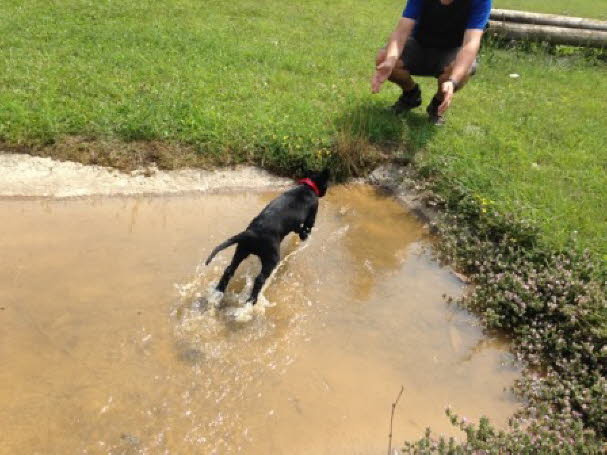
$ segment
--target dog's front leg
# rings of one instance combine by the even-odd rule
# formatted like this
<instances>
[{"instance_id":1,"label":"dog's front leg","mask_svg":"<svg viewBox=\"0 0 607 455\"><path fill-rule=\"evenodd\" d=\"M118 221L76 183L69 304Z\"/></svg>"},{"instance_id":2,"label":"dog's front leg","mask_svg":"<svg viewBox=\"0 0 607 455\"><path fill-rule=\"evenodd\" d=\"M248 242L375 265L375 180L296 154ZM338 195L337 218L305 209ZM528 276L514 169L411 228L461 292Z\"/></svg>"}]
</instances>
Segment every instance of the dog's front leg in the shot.
<instances>
[{"instance_id":1,"label":"dog's front leg","mask_svg":"<svg viewBox=\"0 0 607 455\"><path fill-rule=\"evenodd\" d=\"M311 231L314 226L318 208L318 203L315 203L312 207L311 206L304 222L301 227L298 233L299 233L300 240L305 241L308 237Z\"/></svg>"}]
</instances>

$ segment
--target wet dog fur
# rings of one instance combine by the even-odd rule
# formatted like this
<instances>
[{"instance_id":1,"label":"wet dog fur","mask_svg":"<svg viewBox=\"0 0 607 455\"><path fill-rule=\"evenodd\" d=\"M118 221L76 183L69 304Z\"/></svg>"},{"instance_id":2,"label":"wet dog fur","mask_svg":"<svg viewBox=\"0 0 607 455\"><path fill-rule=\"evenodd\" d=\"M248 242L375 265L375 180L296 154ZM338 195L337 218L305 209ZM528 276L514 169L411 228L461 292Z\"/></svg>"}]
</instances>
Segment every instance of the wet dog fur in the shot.
<instances>
[{"instance_id":1,"label":"wet dog fur","mask_svg":"<svg viewBox=\"0 0 607 455\"><path fill-rule=\"evenodd\" d=\"M323 172L312 174L309 179L313 181L319 191L318 195L310 185L301 182L295 187L285 192L271 202L255 217L244 231L230 238L215 248L206 261L207 266L218 252L236 243L236 250L231 262L226 268L216 288L220 292L224 292L240 263L250 255L255 255L260 258L262 266L260 273L256 278L250 296L247 301L255 304L263 285L278 263L280 255L280 245L284 237L292 232L297 233L302 241L306 240L314 226L318 207L318 199L326 194L330 173L326 168Z\"/></svg>"}]
</instances>

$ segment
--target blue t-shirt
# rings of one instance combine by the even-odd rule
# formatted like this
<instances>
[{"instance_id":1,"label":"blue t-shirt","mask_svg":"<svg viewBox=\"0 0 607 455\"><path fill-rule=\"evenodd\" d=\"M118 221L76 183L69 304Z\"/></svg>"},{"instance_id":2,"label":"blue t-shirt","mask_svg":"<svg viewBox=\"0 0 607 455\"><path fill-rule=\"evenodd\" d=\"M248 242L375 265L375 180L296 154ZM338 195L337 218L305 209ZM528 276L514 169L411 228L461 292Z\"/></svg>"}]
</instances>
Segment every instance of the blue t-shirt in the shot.
<instances>
[{"instance_id":1,"label":"blue t-shirt","mask_svg":"<svg viewBox=\"0 0 607 455\"><path fill-rule=\"evenodd\" d=\"M402 16L416 21L413 37L424 47L435 48L456 48L462 45L465 31L469 29L484 29L488 22L491 10L491 0L455 0L447 5L442 4L440 0L408 0Z\"/></svg>"},{"instance_id":2,"label":"blue t-shirt","mask_svg":"<svg viewBox=\"0 0 607 455\"><path fill-rule=\"evenodd\" d=\"M491 10L491 0L471 0L471 8L468 19L466 29L484 29L488 23ZM418 21L421 16L424 0L408 0L405 8L403 12L403 17L409 18Z\"/></svg>"}]
</instances>

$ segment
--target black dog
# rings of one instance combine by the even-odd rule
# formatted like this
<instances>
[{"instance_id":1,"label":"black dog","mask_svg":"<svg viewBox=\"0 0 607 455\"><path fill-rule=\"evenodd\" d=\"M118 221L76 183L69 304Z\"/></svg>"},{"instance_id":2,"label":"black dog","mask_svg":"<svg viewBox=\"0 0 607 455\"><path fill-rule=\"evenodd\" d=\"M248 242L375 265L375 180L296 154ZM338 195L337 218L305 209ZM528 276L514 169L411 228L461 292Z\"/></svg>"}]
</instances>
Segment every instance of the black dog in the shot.
<instances>
[{"instance_id":1,"label":"black dog","mask_svg":"<svg viewBox=\"0 0 607 455\"><path fill-rule=\"evenodd\" d=\"M207 266L217 253L234 244L238 244L231 262L226 268L216 288L223 293L240 263L251 254L257 255L261 259L262 266L260 274L256 277L250 297L247 301L255 304L262 287L279 261L280 247L281 242L285 236L292 232L298 233L301 240L306 240L315 223L318 206L318 198L324 196L326 192L330 175L327 169L319 173L315 174L308 178L300 180L298 186L285 192L267 205L258 216L252 220L246 230L230 238L215 248L206 261Z\"/></svg>"}]
</instances>

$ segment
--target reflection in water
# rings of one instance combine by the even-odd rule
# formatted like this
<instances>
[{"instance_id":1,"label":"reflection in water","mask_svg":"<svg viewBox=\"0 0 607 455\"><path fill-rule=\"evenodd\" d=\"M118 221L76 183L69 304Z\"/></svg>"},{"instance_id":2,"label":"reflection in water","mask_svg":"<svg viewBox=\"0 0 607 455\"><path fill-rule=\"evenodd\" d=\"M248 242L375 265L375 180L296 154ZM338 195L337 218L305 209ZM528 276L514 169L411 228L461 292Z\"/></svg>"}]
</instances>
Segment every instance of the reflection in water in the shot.
<instances>
[{"instance_id":1,"label":"reflection in water","mask_svg":"<svg viewBox=\"0 0 607 455\"><path fill-rule=\"evenodd\" d=\"M462 285L425 255L420 227L399 205L366 186L333 187L321 204L316 230L306 243L288 237L281 246L284 259L249 323L238 322L235 317L260 266L254 257L243 263L217 311L204 302L231 255L226 250L210 268L197 265L219 241L242 229L273 194L220 194L182 197L93 199L66 202L0 201L2 223L0 284L0 415L3 437L0 453L32 453L327 454L378 453L385 448L390 405L401 385L406 388L394 424L394 442L418 436L428 424L440 432L456 434L442 414L447 404L472 419L485 413L502 424L517 404L505 390L518 374L500 341L484 339L473 317L443 302L442 294L459 295Z\"/></svg>"},{"instance_id":2,"label":"reflection in water","mask_svg":"<svg viewBox=\"0 0 607 455\"><path fill-rule=\"evenodd\" d=\"M342 223L349 227L348 231L344 238L343 243L351 256L352 272L350 276L353 297L364 300L368 298L371 292L377 276L396 269L401 265L406 248L421 238L420 228L396 201L387 198L376 190L356 188L348 191L347 204L340 209L339 213Z\"/></svg>"}]
</instances>

